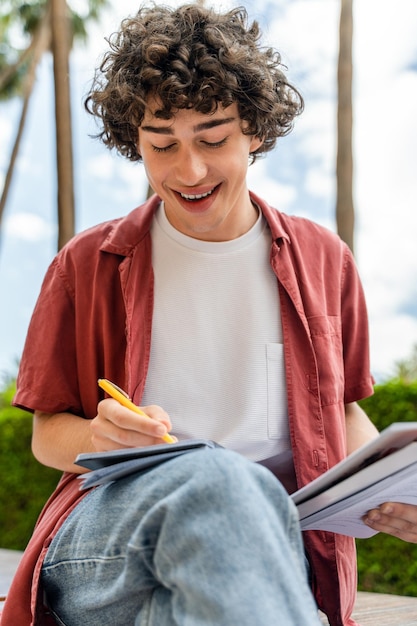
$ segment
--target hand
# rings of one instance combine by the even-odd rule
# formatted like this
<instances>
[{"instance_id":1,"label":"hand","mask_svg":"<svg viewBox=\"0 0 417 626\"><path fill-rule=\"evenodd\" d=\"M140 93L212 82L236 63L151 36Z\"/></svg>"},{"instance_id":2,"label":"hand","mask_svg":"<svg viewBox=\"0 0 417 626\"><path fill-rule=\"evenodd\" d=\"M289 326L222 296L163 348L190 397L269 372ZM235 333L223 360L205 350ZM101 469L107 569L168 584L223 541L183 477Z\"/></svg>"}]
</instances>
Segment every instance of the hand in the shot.
<instances>
[{"instance_id":1,"label":"hand","mask_svg":"<svg viewBox=\"0 0 417 626\"><path fill-rule=\"evenodd\" d=\"M378 508L370 510L363 519L363 522L375 530L392 535L410 543L417 543L417 505L386 502Z\"/></svg>"},{"instance_id":2,"label":"hand","mask_svg":"<svg viewBox=\"0 0 417 626\"><path fill-rule=\"evenodd\" d=\"M92 443L97 451L103 451L124 448L154 445L163 443L161 439L172 427L169 416L161 407L154 405L141 408L149 417L142 416L119 404L116 400L109 398L98 403L98 414L90 423Z\"/></svg>"}]
</instances>

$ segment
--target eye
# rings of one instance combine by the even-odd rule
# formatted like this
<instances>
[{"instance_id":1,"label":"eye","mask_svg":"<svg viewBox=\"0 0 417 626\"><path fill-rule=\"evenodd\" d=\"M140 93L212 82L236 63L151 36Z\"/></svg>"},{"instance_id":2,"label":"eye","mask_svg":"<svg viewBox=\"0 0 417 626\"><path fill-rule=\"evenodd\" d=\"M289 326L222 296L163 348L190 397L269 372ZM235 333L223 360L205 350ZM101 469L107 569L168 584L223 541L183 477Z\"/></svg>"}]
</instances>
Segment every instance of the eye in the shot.
<instances>
[{"instance_id":1,"label":"eye","mask_svg":"<svg viewBox=\"0 0 417 626\"><path fill-rule=\"evenodd\" d=\"M162 147L157 147L159 146L152 145L152 149L154 152L161 153L168 152L174 145L175 144L170 144L170 145Z\"/></svg>"},{"instance_id":2,"label":"eye","mask_svg":"<svg viewBox=\"0 0 417 626\"><path fill-rule=\"evenodd\" d=\"M202 143L209 148L213 148L213 149L222 147L222 146L226 144L228 138L226 137L221 140L216 142L212 142L204 141Z\"/></svg>"}]
</instances>

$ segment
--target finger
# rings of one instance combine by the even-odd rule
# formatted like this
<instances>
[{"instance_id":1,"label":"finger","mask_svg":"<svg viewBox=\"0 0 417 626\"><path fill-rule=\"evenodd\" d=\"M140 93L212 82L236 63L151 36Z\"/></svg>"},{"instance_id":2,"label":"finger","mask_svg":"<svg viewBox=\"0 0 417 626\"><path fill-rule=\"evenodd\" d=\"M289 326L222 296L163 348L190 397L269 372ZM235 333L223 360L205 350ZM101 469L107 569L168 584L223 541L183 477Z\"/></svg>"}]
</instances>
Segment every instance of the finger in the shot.
<instances>
[{"instance_id":1,"label":"finger","mask_svg":"<svg viewBox=\"0 0 417 626\"><path fill-rule=\"evenodd\" d=\"M161 407L157 405L148 405L150 406L141 407L145 414L151 418L165 425L168 432L172 429L172 426L170 418L167 412Z\"/></svg>"},{"instance_id":2,"label":"finger","mask_svg":"<svg viewBox=\"0 0 417 626\"><path fill-rule=\"evenodd\" d=\"M411 543L417 543L417 525L414 520L396 516L396 506L387 503L376 509L370 510L363 519L365 524L377 531L385 533ZM416 513L413 511L412 516Z\"/></svg>"},{"instance_id":3,"label":"finger","mask_svg":"<svg viewBox=\"0 0 417 626\"><path fill-rule=\"evenodd\" d=\"M110 436L98 435L98 436L92 433L91 438L94 448L97 452L129 448L138 448L151 446L163 443L161 438L150 437L145 435L136 433L126 436L126 432L122 434L118 431Z\"/></svg>"},{"instance_id":4,"label":"finger","mask_svg":"<svg viewBox=\"0 0 417 626\"><path fill-rule=\"evenodd\" d=\"M395 502L386 502L379 507L382 513L394 517L406 520L417 525L417 505L415 504Z\"/></svg>"},{"instance_id":5,"label":"finger","mask_svg":"<svg viewBox=\"0 0 417 626\"><path fill-rule=\"evenodd\" d=\"M142 416L122 406L114 400L110 399L106 399L99 404L97 417L92 420L90 425L93 444L98 449L114 449L118 447L134 447L150 445L157 443L161 443L161 439L167 432L167 426L162 421L164 412L154 409L152 413L160 418L158 419L146 416Z\"/></svg>"},{"instance_id":6,"label":"finger","mask_svg":"<svg viewBox=\"0 0 417 626\"><path fill-rule=\"evenodd\" d=\"M111 399L107 399L100 402L98 406L98 417L103 419L111 423L124 430L138 432L155 437L160 437L167 433L167 424L170 424L169 417L162 408L155 405L142 409L145 414L141 415L119 404L116 400Z\"/></svg>"}]
</instances>

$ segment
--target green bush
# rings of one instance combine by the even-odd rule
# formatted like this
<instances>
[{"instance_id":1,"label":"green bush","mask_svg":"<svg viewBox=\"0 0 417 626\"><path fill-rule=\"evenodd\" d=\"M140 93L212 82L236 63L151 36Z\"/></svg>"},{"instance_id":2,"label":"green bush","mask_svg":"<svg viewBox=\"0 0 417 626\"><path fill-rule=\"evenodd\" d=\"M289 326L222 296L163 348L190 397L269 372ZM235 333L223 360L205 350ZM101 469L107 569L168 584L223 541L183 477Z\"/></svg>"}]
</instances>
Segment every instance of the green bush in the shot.
<instances>
[{"instance_id":1,"label":"green bush","mask_svg":"<svg viewBox=\"0 0 417 626\"><path fill-rule=\"evenodd\" d=\"M404 422L417 421L417 380L409 383L398 380L392 380L382 384L376 385L374 395L361 401L359 403L372 421L380 431L387 427L394 422Z\"/></svg>"},{"instance_id":2,"label":"green bush","mask_svg":"<svg viewBox=\"0 0 417 626\"><path fill-rule=\"evenodd\" d=\"M0 544L2 548L23 550L30 537L37 518L44 504L58 482L61 473L40 464L32 455L31 446L32 415L9 405L14 393L14 387L11 383L4 392L0 394Z\"/></svg>"},{"instance_id":3,"label":"green bush","mask_svg":"<svg viewBox=\"0 0 417 626\"><path fill-rule=\"evenodd\" d=\"M378 534L368 539L357 539L359 590L403 595L417 596L417 545L407 543L399 539L386 535ZM362 407L380 431L394 422L417 421L417 380L410 383L394 380L375 387L375 395L360 402Z\"/></svg>"},{"instance_id":4,"label":"green bush","mask_svg":"<svg viewBox=\"0 0 417 626\"><path fill-rule=\"evenodd\" d=\"M60 472L44 467L35 460L31 452L30 446L32 422L30 414L9 406L15 390L12 384L0 395L0 494L0 547L15 549L23 549L27 543L40 510L55 486L60 476ZM359 584L361 590L417 596L417 546L386 535L379 534L374 537L364 540L357 540ZM400 381L391 381L385 384L376 386L374 395L360 403L380 431L395 421L417 421L417 381L408 384Z\"/></svg>"},{"instance_id":5,"label":"green bush","mask_svg":"<svg viewBox=\"0 0 417 626\"><path fill-rule=\"evenodd\" d=\"M359 590L383 593L390 593L398 595L417 596L417 545L407 543L388 535L378 534L368 539L357 539L358 568Z\"/></svg>"}]
</instances>

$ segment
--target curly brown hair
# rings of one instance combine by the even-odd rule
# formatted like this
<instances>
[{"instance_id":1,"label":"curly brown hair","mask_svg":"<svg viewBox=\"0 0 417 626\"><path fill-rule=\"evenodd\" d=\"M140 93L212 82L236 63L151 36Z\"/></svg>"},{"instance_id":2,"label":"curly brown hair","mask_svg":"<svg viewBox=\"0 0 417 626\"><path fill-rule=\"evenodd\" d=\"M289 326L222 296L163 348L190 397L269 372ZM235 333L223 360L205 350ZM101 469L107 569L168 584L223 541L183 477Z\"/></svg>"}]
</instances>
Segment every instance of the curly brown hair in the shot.
<instances>
[{"instance_id":1,"label":"curly brown hair","mask_svg":"<svg viewBox=\"0 0 417 626\"><path fill-rule=\"evenodd\" d=\"M223 13L195 4L189 4L176 8L154 5L140 8L136 16L123 20L120 29L107 40L110 47L96 72L91 89L84 102L87 111L101 120L102 130L97 135L109 149L115 148L124 156L133 161L141 160L137 148L137 131L142 122L148 99L153 96L162 104L156 115L162 119L170 119L177 110L191 108L207 114L215 111L219 105L226 107L236 102L241 119L247 122L245 134L263 138L263 143L252 156L252 161L259 154L269 151L275 146L277 138L288 134L292 129L294 118L302 112L304 104L301 94L287 80L282 70L281 57L275 49L259 46L261 33L257 21L249 25L247 13L242 6Z\"/></svg>"}]
</instances>

